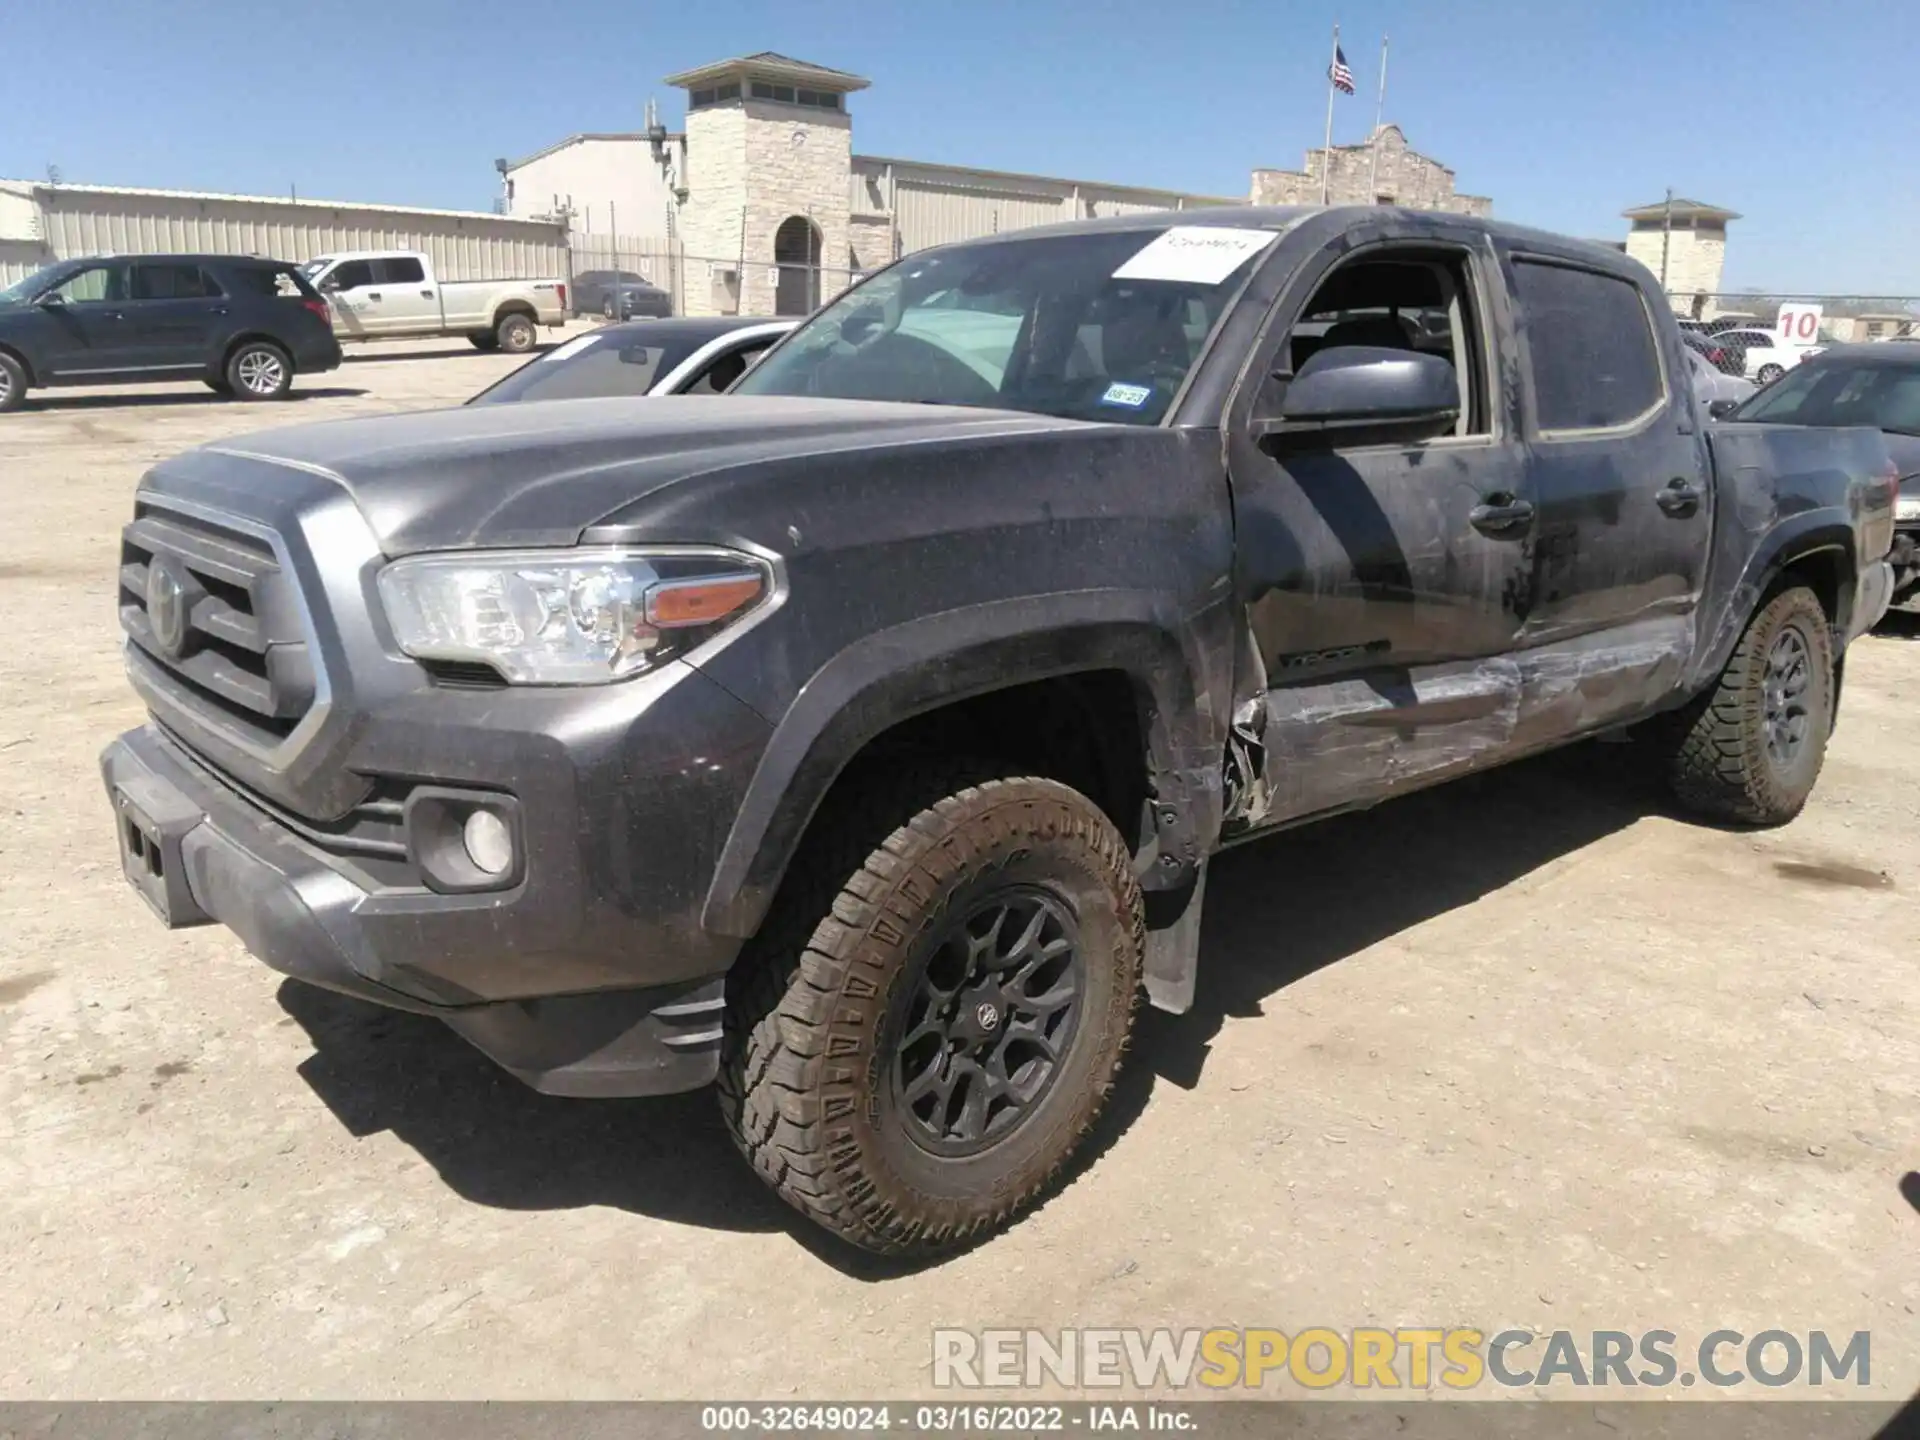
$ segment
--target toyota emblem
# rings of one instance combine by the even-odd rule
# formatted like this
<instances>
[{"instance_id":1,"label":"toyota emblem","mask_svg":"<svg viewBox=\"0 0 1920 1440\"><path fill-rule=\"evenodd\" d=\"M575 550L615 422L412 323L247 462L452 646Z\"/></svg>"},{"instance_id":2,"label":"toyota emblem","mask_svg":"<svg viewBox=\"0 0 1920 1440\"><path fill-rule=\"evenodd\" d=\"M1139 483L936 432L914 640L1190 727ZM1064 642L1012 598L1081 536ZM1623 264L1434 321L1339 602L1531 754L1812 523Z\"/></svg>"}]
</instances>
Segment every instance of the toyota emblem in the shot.
<instances>
[{"instance_id":1,"label":"toyota emblem","mask_svg":"<svg viewBox=\"0 0 1920 1440\"><path fill-rule=\"evenodd\" d=\"M993 1030L999 1022L1000 1016L996 1007L991 1003L984 1002L978 1005L976 1012L976 1019L983 1030Z\"/></svg>"},{"instance_id":2,"label":"toyota emblem","mask_svg":"<svg viewBox=\"0 0 1920 1440\"><path fill-rule=\"evenodd\" d=\"M145 599L150 630L157 645L170 657L179 658L185 647L187 623L185 583L170 560L156 557L150 565L146 585Z\"/></svg>"}]
</instances>

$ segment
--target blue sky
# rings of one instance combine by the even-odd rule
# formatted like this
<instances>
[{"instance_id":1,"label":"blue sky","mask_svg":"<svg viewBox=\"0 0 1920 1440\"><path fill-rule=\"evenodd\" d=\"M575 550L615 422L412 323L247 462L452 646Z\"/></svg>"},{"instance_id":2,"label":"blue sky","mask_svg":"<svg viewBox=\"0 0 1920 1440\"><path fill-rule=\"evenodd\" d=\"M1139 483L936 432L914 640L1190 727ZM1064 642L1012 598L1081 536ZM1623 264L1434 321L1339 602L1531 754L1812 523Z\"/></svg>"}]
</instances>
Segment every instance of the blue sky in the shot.
<instances>
[{"instance_id":1,"label":"blue sky","mask_svg":"<svg viewBox=\"0 0 1920 1440\"><path fill-rule=\"evenodd\" d=\"M8 54L0 128L0 177L41 178L52 163L71 181L313 196L482 209L495 193L494 156L522 156L574 131L637 129L650 94L677 125L679 97L659 77L728 55L768 48L872 77L874 88L853 98L855 149L864 152L1242 196L1253 166L1297 167L1322 138L1331 25L1337 20L1361 94L1337 99L1335 142L1362 139L1373 118L1381 33L1393 36L1386 112L1418 148L1455 168L1461 189L1494 197L1496 215L1584 236L1620 238L1619 210L1675 193L1734 208L1727 287L1920 296L1920 161L1908 87L1920 56L1920 5L1911 0L1373 0L1307 4L1276 0L971 0L939 4L876 0L689 0L644 5L588 0L538 7L498 0L344 0L282 9L229 0L10 0L0 27Z\"/></svg>"}]
</instances>

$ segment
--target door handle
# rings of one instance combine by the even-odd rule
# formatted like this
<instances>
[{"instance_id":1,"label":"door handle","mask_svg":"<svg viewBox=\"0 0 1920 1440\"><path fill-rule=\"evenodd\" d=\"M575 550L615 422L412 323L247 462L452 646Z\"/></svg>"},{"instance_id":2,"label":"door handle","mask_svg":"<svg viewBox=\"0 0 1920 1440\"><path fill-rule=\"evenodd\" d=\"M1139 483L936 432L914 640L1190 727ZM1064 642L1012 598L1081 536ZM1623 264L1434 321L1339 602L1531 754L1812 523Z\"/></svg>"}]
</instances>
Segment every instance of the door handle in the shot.
<instances>
[{"instance_id":1,"label":"door handle","mask_svg":"<svg viewBox=\"0 0 1920 1440\"><path fill-rule=\"evenodd\" d=\"M112 311L108 311L101 314L102 319L113 321L121 321L125 319L124 312Z\"/></svg>"},{"instance_id":2,"label":"door handle","mask_svg":"<svg viewBox=\"0 0 1920 1440\"><path fill-rule=\"evenodd\" d=\"M424 298L433 298L434 291L430 289L424 289L420 291L420 295Z\"/></svg>"},{"instance_id":3,"label":"door handle","mask_svg":"<svg viewBox=\"0 0 1920 1440\"><path fill-rule=\"evenodd\" d=\"M1497 535L1516 529L1532 519L1536 508L1529 502L1518 499L1507 493L1496 493L1471 510L1468 516L1470 523L1482 532Z\"/></svg>"},{"instance_id":4,"label":"door handle","mask_svg":"<svg viewBox=\"0 0 1920 1440\"><path fill-rule=\"evenodd\" d=\"M226 306L214 307L209 313L215 316L226 316L229 312Z\"/></svg>"},{"instance_id":5,"label":"door handle","mask_svg":"<svg viewBox=\"0 0 1920 1440\"><path fill-rule=\"evenodd\" d=\"M1670 517L1683 518L1696 513L1702 500L1702 494L1698 487L1684 477L1677 477L1655 495L1655 500L1662 511Z\"/></svg>"},{"instance_id":6,"label":"door handle","mask_svg":"<svg viewBox=\"0 0 1920 1440\"><path fill-rule=\"evenodd\" d=\"M369 292L366 298L370 301L379 301L383 298L379 292Z\"/></svg>"}]
</instances>

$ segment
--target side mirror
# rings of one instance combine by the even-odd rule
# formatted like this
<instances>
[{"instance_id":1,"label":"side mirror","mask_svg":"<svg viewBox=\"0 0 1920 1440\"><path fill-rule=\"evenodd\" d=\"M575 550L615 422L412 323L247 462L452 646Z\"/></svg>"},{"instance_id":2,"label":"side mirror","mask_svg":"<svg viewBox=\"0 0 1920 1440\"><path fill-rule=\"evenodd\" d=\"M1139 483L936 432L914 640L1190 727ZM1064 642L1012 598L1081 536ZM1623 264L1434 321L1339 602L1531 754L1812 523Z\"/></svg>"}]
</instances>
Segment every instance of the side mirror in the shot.
<instances>
[{"instance_id":1,"label":"side mirror","mask_svg":"<svg viewBox=\"0 0 1920 1440\"><path fill-rule=\"evenodd\" d=\"M1712 399L1707 407L1710 418L1716 420L1724 419L1737 409L1740 401L1729 398Z\"/></svg>"},{"instance_id":2,"label":"side mirror","mask_svg":"<svg viewBox=\"0 0 1920 1440\"><path fill-rule=\"evenodd\" d=\"M325 294L338 293L342 288L337 272L328 275L321 280L316 287L320 293Z\"/></svg>"},{"instance_id":3,"label":"side mirror","mask_svg":"<svg viewBox=\"0 0 1920 1440\"><path fill-rule=\"evenodd\" d=\"M841 323L840 332L841 338L851 344L859 345L883 322L880 314L872 310L862 310L850 315Z\"/></svg>"},{"instance_id":4,"label":"side mirror","mask_svg":"<svg viewBox=\"0 0 1920 1440\"><path fill-rule=\"evenodd\" d=\"M55 309L64 308L66 304L66 298L57 290L49 290L38 297L35 303L42 308Z\"/></svg>"},{"instance_id":5,"label":"side mirror","mask_svg":"<svg viewBox=\"0 0 1920 1440\"><path fill-rule=\"evenodd\" d=\"M1461 410L1459 382L1450 362L1422 352L1368 346L1340 346L1316 351L1290 380L1278 418L1259 427L1265 432L1334 427L1438 425L1456 420Z\"/></svg>"}]
</instances>

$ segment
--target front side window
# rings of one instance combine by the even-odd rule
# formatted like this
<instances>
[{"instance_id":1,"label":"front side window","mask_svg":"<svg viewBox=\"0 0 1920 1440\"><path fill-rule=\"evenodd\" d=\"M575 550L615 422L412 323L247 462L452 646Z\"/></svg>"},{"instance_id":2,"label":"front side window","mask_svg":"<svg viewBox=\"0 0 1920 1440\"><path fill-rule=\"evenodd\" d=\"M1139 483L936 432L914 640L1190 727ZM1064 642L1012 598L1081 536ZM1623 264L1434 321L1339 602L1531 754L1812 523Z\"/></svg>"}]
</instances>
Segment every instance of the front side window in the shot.
<instances>
[{"instance_id":1,"label":"front side window","mask_svg":"<svg viewBox=\"0 0 1920 1440\"><path fill-rule=\"evenodd\" d=\"M341 263L327 278L328 289L350 290L368 287L374 283L371 261L358 260Z\"/></svg>"},{"instance_id":2,"label":"front side window","mask_svg":"<svg viewBox=\"0 0 1920 1440\"><path fill-rule=\"evenodd\" d=\"M128 297L126 264L115 263L87 267L73 274L49 291L68 304L92 303L105 301L124 302Z\"/></svg>"},{"instance_id":3,"label":"front side window","mask_svg":"<svg viewBox=\"0 0 1920 1440\"><path fill-rule=\"evenodd\" d=\"M1513 266L1515 297L1524 316L1539 429L1547 431L1597 429L1625 425L1647 414L1661 403L1665 394L1657 341L1638 286L1615 276L1546 262L1519 260Z\"/></svg>"},{"instance_id":4,"label":"front side window","mask_svg":"<svg viewBox=\"0 0 1920 1440\"><path fill-rule=\"evenodd\" d=\"M978 241L927 252L897 263L832 302L738 384L735 394L810 396L1010 409L1080 419L1151 425L1162 420L1234 296L1279 231L1172 225L1160 230L1122 230Z\"/></svg>"},{"instance_id":5,"label":"front side window","mask_svg":"<svg viewBox=\"0 0 1920 1440\"><path fill-rule=\"evenodd\" d=\"M709 336L663 339L651 335L636 341L631 330L612 328L581 335L521 367L471 399L470 405L645 395L659 379L685 361Z\"/></svg>"}]
</instances>

